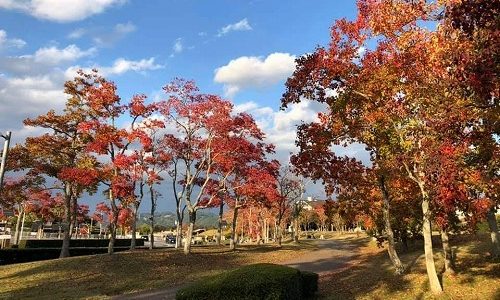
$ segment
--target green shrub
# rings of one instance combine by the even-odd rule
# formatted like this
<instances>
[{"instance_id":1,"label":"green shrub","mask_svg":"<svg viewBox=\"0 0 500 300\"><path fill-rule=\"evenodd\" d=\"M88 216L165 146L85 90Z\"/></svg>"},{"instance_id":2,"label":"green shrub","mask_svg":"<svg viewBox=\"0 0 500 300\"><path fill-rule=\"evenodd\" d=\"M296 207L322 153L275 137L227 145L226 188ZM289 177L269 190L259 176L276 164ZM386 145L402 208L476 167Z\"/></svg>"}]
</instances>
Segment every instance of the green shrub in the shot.
<instances>
[{"instance_id":1,"label":"green shrub","mask_svg":"<svg viewBox=\"0 0 500 300\"><path fill-rule=\"evenodd\" d=\"M0 266L3 265L44 260L47 260L59 258L60 252L61 250L57 248L9 248L5 249L0 249ZM79 256L101 254L107 253L107 248L70 248L70 256ZM114 251L116 252L121 251L128 250L128 248L115 248Z\"/></svg>"},{"instance_id":2,"label":"green shrub","mask_svg":"<svg viewBox=\"0 0 500 300\"><path fill-rule=\"evenodd\" d=\"M30 240L21 240L19 244L19 248L61 248L63 240L61 239L48 239L34 240L28 239ZM70 239L70 248L107 248L109 243L109 239ZM115 239L115 247L130 247L131 239ZM144 246L144 240L139 238L136 241L136 246Z\"/></svg>"},{"instance_id":3,"label":"green shrub","mask_svg":"<svg viewBox=\"0 0 500 300\"><path fill-rule=\"evenodd\" d=\"M316 273L305 271L301 271L302 281L302 296L306 298L315 294L315 293L318 289L318 283L319 275Z\"/></svg>"},{"instance_id":4,"label":"green shrub","mask_svg":"<svg viewBox=\"0 0 500 300\"><path fill-rule=\"evenodd\" d=\"M195 299L265 299L271 300L284 299L302 299L307 296L312 295L317 288L317 274L306 272L302 273L298 270L290 267L271 264L255 264L246 266L208 278L204 279L179 290L176 295L176 299L182 300Z\"/></svg>"}]
</instances>

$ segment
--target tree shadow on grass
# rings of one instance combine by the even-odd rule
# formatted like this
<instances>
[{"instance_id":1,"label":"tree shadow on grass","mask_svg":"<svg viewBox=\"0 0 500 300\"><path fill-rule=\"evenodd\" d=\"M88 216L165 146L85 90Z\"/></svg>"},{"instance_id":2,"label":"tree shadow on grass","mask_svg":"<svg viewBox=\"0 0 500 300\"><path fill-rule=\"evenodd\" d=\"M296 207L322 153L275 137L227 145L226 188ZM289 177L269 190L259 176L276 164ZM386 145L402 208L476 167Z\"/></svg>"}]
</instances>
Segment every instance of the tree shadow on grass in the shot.
<instances>
[{"instance_id":1,"label":"tree shadow on grass","mask_svg":"<svg viewBox=\"0 0 500 300\"><path fill-rule=\"evenodd\" d=\"M433 296L429 289L421 242L417 242L411 247L413 251L400 254L401 259L407 267L406 273L402 276L395 275L390 261L386 252L369 255L357 265L336 274L325 276L320 280L320 288L319 299L355 299L366 297L373 299L426 299ZM462 236L452 241L452 246L458 249L456 267L457 275L437 274L443 286L444 294L437 299L469 298L474 299L500 299L500 264L490 259L485 255L489 246L488 237ZM442 250L440 243L434 243L434 252L437 271L444 267Z\"/></svg>"},{"instance_id":2,"label":"tree shadow on grass","mask_svg":"<svg viewBox=\"0 0 500 300\"><path fill-rule=\"evenodd\" d=\"M410 279L405 276L399 276L394 274L394 270L387 256L387 252L379 252L381 253L365 256L356 264L348 269L335 274L323 276L320 280L320 292L318 296L319 299L356 299L362 296L370 293L382 286L390 293L404 291L408 289L412 286Z\"/></svg>"},{"instance_id":3,"label":"tree shadow on grass","mask_svg":"<svg viewBox=\"0 0 500 300\"><path fill-rule=\"evenodd\" d=\"M149 289L174 287L183 284L187 281L192 281L198 278L238 266L237 254L231 253L194 253L188 256L179 251L154 251L119 253L112 255L100 255L62 259L27 264L15 265L16 269L9 265L10 271L6 272L0 268L0 275L4 287L0 287L0 299L57 299L97 297L104 295L113 295Z\"/></svg>"}]
</instances>

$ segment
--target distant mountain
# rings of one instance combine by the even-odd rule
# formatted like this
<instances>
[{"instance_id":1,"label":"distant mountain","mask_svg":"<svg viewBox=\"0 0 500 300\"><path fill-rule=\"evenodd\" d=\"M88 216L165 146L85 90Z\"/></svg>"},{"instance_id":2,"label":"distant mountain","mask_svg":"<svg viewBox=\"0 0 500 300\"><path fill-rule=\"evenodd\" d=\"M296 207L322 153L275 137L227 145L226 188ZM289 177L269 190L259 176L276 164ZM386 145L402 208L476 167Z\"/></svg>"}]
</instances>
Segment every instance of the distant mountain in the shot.
<instances>
[{"instance_id":1,"label":"distant mountain","mask_svg":"<svg viewBox=\"0 0 500 300\"><path fill-rule=\"evenodd\" d=\"M212 212L208 211L197 211L196 226L198 228L208 228L206 229L215 228L218 226L218 215ZM172 212L166 211L168 212L162 212L155 214L155 224L168 227L175 227L176 214ZM140 213L138 217L138 225L150 223L150 218L151 214L147 213ZM184 224L187 224L189 218L188 217L187 213L185 213L184 220Z\"/></svg>"}]
</instances>

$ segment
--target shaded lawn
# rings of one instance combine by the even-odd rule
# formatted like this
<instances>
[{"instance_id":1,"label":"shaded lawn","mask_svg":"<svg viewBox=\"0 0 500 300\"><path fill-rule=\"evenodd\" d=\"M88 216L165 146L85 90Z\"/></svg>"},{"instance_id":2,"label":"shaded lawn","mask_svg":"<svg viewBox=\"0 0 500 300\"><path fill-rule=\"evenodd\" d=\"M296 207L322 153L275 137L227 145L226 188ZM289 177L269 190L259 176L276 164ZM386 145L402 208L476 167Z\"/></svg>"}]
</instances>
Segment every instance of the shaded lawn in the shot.
<instances>
[{"instance_id":1,"label":"shaded lawn","mask_svg":"<svg viewBox=\"0 0 500 300\"><path fill-rule=\"evenodd\" d=\"M274 263L288 260L315 247L309 243L304 243L300 245L284 245L281 249L273 246L243 246L238 250L233 252L223 247L194 247L192 255L186 256L180 251L169 249L141 250L116 253L111 256L106 254L100 255L86 256L18 264L5 266L0 266L0 299L73 299L77 298L104 299L112 295L123 294L152 289L175 287L202 277L215 274L239 266L259 262L267 262Z\"/></svg>"},{"instance_id":2,"label":"shaded lawn","mask_svg":"<svg viewBox=\"0 0 500 300\"><path fill-rule=\"evenodd\" d=\"M194 254L186 257L182 252L171 249L144 250L131 252L118 253L112 256L106 255L98 255L12 265L0 267L0 298L23 299L72 299L76 298L105 299L112 295L125 294L153 289L175 287L194 280L243 265L260 262L269 262L274 263L288 261L317 248L314 241L301 241L300 245L286 244L280 249L273 246L244 246L234 253L223 247L194 247ZM374 242L369 239L352 235L337 235L333 238L338 241L336 248L356 253L339 272L320 277L319 292L318 299L436 299L433 295L429 291L421 244L414 245L409 253L401 255L403 262L410 267L404 276L395 276L385 250L377 248ZM488 235L468 236L452 239L452 245L457 247L457 275L442 277L445 292L438 299L500 299L500 262L494 262L485 257L489 248ZM436 266L440 271L443 267L442 255L438 244L435 249Z\"/></svg>"},{"instance_id":3,"label":"shaded lawn","mask_svg":"<svg viewBox=\"0 0 500 300\"><path fill-rule=\"evenodd\" d=\"M318 299L500 299L500 262L490 260L487 256L489 246L488 235L455 237L451 242L456 251L456 266L457 274L453 276L441 274L444 268L443 256L439 244L434 248L436 266L443 284L444 293L437 297L433 296L429 289L423 254L422 245L418 243L410 248L410 252L400 255L402 260L408 267L406 274L402 276L395 275L386 250L369 253L361 258L356 265L335 274L321 277ZM370 247L376 248L373 242Z\"/></svg>"}]
</instances>

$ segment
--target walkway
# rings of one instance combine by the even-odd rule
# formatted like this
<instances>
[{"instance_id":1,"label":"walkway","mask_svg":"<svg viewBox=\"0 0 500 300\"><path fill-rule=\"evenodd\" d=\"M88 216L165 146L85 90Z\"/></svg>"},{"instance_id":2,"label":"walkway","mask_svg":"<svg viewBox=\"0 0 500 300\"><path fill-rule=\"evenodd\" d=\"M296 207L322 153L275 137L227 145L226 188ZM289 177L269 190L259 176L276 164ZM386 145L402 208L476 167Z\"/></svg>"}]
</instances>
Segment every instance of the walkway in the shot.
<instances>
[{"instance_id":1,"label":"walkway","mask_svg":"<svg viewBox=\"0 0 500 300\"><path fill-rule=\"evenodd\" d=\"M313 272L317 273L321 276L344 269L352 265L360 255L358 249L362 244L361 240L347 239L341 240L318 240L317 243L319 249L307 253L289 261L283 262L282 264L299 269L300 270Z\"/></svg>"},{"instance_id":2,"label":"walkway","mask_svg":"<svg viewBox=\"0 0 500 300\"><path fill-rule=\"evenodd\" d=\"M320 249L311 251L292 260L283 262L281 264L293 267L301 270L315 272L322 276L345 269L352 265L360 255L358 251L359 247L363 245L364 241L357 239L345 238L347 239L323 240L319 240L315 241ZM113 297L114 300L130 300L149 299L154 300L175 299L175 294L180 287L157 290Z\"/></svg>"}]
</instances>

